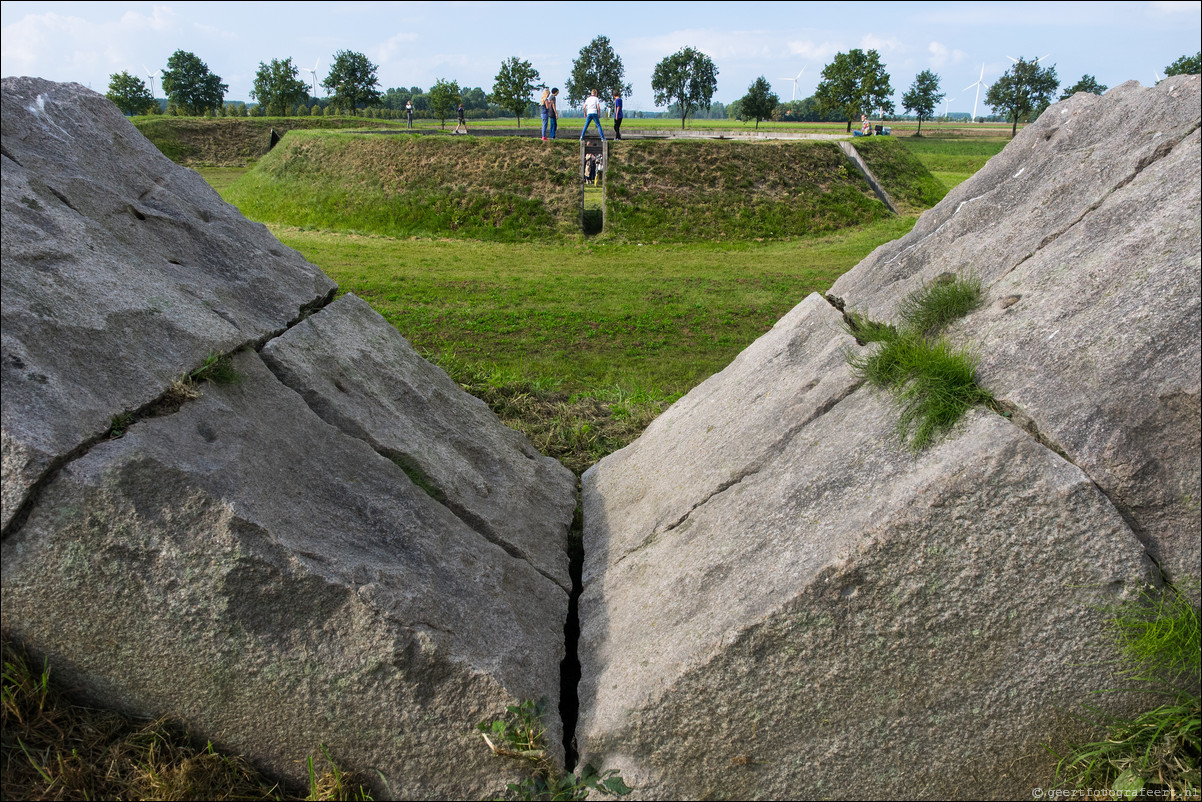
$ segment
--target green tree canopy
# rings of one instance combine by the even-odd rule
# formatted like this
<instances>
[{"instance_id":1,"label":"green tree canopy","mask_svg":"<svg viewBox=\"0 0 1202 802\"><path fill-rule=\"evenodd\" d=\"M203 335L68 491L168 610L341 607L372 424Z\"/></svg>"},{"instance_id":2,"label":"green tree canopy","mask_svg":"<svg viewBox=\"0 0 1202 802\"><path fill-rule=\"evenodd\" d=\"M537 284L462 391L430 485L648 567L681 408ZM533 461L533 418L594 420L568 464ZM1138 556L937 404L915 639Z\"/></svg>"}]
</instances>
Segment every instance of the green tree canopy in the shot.
<instances>
[{"instance_id":1,"label":"green tree canopy","mask_svg":"<svg viewBox=\"0 0 1202 802\"><path fill-rule=\"evenodd\" d=\"M106 97L126 115L143 114L156 102L144 82L139 78L124 71L110 76L110 82Z\"/></svg>"},{"instance_id":2,"label":"green tree canopy","mask_svg":"<svg viewBox=\"0 0 1202 802\"><path fill-rule=\"evenodd\" d=\"M666 57L654 67L651 83L654 93L654 101L657 107L676 103L681 119L681 127L684 128L687 115L694 109L709 108L716 88L716 78L718 71L713 62L708 56L690 47L684 47L676 53Z\"/></svg>"},{"instance_id":3,"label":"green tree canopy","mask_svg":"<svg viewBox=\"0 0 1202 802\"><path fill-rule=\"evenodd\" d=\"M1166 77L1181 74L1199 74L1202 70L1202 51L1200 51L1193 56L1183 55L1165 68Z\"/></svg>"},{"instance_id":4,"label":"green tree canopy","mask_svg":"<svg viewBox=\"0 0 1202 802\"><path fill-rule=\"evenodd\" d=\"M779 103L779 96L771 90L771 85L765 76L760 76L749 86L747 94L738 101L740 119L755 119L757 129L760 121L770 119Z\"/></svg>"},{"instance_id":5,"label":"green tree canopy","mask_svg":"<svg viewBox=\"0 0 1202 802\"><path fill-rule=\"evenodd\" d=\"M1097 82L1094 76L1085 74L1077 83L1070 87L1065 88L1060 97L1061 100L1066 99L1079 92L1086 92L1100 95L1107 91L1108 87Z\"/></svg>"},{"instance_id":6,"label":"green tree canopy","mask_svg":"<svg viewBox=\"0 0 1202 802\"><path fill-rule=\"evenodd\" d=\"M176 50L168 60L166 69L162 75L162 88L170 102L186 115L201 116L206 110L219 108L223 103L224 96L228 89L228 85L222 83L220 77L212 73L204 62L190 52Z\"/></svg>"},{"instance_id":7,"label":"green tree canopy","mask_svg":"<svg viewBox=\"0 0 1202 802\"><path fill-rule=\"evenodd\" d=\"M329 74L322 82L322 86L331 92L331 102L336 108L349 110L353 114L356 109L379 105L381 101L381 94L378 90L379 85L376 73L378 66L372 63L364 54L352 51L337 51Z\"/></svg>"},{"instance_id":8,"label":"green tree canopy","mask_svg":"<svg viewBox=\"0 0 1202 802\"><path fill-rule=\"evenodd\" d=\"M292 107L307 101L308 95L306 84L298 78L299 68L293 65L291 57L281 61L273 58L269 64L260 63L250 95L257 100L268 116L283 116L288 114Z\"/></svg>"},{"instance_id":9,"label":"green tree canopy","mask_svg":"<svg viewBox=\"0 0 1202 802\"><path fill-rule=\"evenodd\" d=\"M445 121L459 102L461 98L461 91L456 81L443 79L438 79L426 96L428 100L430 110L435 118L440 121L440 127L445 128Z\"/></svg>"},{"instance_id":10,"label":"green tree canopy","mask_svg":"<svg viewBox=\"0 0 1202 802\"><path fill-rule=\"evenodd\" d=\"M624 97L632 93L632 85L624 82L624 70L621 59L614 51L607 37L599 35L580 51L578 58L574 62L571 76L565 83L565 90L569 104L574 108L579 107L592 90L596 89L601 98L608 99L618 94Z\"/></svg>"},{"instance_id":11,"label":"green tree canopy","mask_svg":"<svg viewBox=\"0 0 1202 802\"><path fill-rule=\"evenodd\" d=\"M534 82L540 78L539 73L528 61L520 60L515 56L502 62L499 72L496 76L492 94L489 99L493 103L514 113L519 128L522 114L527 110L531 96L535 89Z\"/></svg>"},{"instance_id":12,"label":"green tree canopy","mask_svg":"<svg viewBox=\"0 0 1202 802\"><path fill-rule=\"evenodd\" d=\"M826 111L838 111L847 120L847 132L851 130L852 123L859 115L868 113L877 108L892 113L895 108L890 98L893 92L889 76L880 60L879 53L875 50L852 49L847 53L837 53L832 62L824 67L822 74L823 79L818 85L814 96L822 109Z\"/></svg>"},{"instance_id":13,"label":"green tree canopy","mask_svg":"<svg viewBox=\"0 0 1202 802\"><path fill-rule=\"evenodd\" d=\"M902 97L903 107L907 112L912 112L917 116L919 124L917 133L920 134L922 121L926 119L931 119L939 102L945 97L945 93L938 92L940 80L938 75L929 70L924 70L917 75L908 91Z\"/></svg>"},{"instance_id":14,"label":"green tree canopy","mask_svg":"<svg viewBox=\"0 0 1202 802\"><path fill-rule=\"evenodd\" d=\"M1049 105L1060 84L1054 66L1042 69L1036 60L1027 61L1020 57L1010 69L989 88L985 101L996 113L1000 111L1012 121L1012 138L1016 133L1017 121L1034 119Z\"/></svg>"}]
</instances>

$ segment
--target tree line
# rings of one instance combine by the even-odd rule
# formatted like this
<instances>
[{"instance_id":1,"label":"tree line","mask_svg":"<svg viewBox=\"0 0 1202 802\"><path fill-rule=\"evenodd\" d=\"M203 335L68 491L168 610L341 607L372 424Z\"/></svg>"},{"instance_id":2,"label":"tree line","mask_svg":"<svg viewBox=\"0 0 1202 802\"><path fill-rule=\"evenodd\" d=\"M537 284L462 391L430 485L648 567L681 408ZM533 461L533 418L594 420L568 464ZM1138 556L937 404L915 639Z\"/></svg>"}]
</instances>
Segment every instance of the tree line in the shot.
<instances>
[{"instance_id":1,"label":"tree line","mask_svg":"<svg viewBox=\"0 0 1202 802\"><path fill-rule=\"evenodd\" d=\"M260 63L250 95L258 104L253 112L244 104L227 105L223 100L228 87L193 53L178 50L169 58L161 79L169 113L195 116L224 114L279 116L334 113L395 118L404 117L411 109L415 116L439 119L442 126L461 103L467 117L492 117L532 117L540 112L531 95L548 87L530 62L513 57L502 62L490 94L479 87L462 87L454 80L438 79L428 92L416 86L381 91L376 66L362 52L339 51L321 84L327 91L326 98L316 98L291 58ZM763 75L754 80L743 97L725 106L713 101L719 71L709 56L686 46L656 64L651 79L655 102L684 125L688 117L727 117L759 123L765 120L846 122L848 132L861 115L894 115L891 79L877 51L856 49L838 53L824 68L813 97L783 103ZM985 104L1013 126L1036 118L1054 99L1060 84L1054 67L1020 58L986 91ZM632 94L622 62L606 36L598 36L580 51L564 87L567 105L578 109L592 90L604 99ZM157 113L160 105L140 78L125 72L112 75L107 95L125 114ZM924 69L902 96L903 109L921 122L932 119L945 94L939 75ZM1200 72L1202 53L1180 57L1165 68L1165 76ZM1102 94L1108 88L1086 74L1077 83L1064 89L1060 100L1080 91Z\"/></svg>"}]
</instances>

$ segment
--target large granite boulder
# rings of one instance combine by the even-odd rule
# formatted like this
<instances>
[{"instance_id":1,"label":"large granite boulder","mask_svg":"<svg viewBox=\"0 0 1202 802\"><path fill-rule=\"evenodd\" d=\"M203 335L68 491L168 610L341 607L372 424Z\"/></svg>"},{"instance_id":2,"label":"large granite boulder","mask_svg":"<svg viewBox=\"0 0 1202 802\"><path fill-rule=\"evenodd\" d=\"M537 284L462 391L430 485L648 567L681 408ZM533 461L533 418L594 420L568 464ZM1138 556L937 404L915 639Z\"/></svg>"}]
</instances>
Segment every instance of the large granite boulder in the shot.
<instances>
[{"instance_id":1,"label":"large granite boulder","mask_svg":"<svg viewBox=\"0 0 1202 802\"><path fill-rule=\"evenodd\" d=\"M980 276L988 292L988 307L961 322L953 335L958 341L980 344L980 378L1035 436L1086 472L1111 499L1170 579L1197 578L1202 555L1200 472L1202 361L1199 242L1202 216L1200 193L1202 99L1199 76L1181 75L1148 90L1131 81L1100 96L1082 92L1048 110L974 176L922 217L909 236L885 245L837 281L830 293L873 319L892 320L897 300L943 273Z\"/></svg>"},{"instance_id":2,"label":"large granite boulder","mask_svg":"<svg viewBox=\"0 0 1202 802\"><path fill-rule=\"evenodd\" d=\"M56 675L95 703L180 721L197 734L296 784L305 783L304 759L324 745L343 768L355 772L377 797L477 798L502 792L522 768L492 755L474 727L523 699L547 697L549 747L562 759L562 725L557 710L568 603L565 540L575 506L575 476L533 448L415 352L387 323L352 295L326 305L334 287L319 271L221 201L193 172L168 163L105 99L78 87L19 78L4 81L3 327L5 528L2 550L3 631L51 661ZM213 353L232 352L233 377L194 385L180 379Z\"/></svg>"},{"instance_id":3,"label":"large granite boulder","mask_svg":"<svg viewBox=\"0 0 1202 802\"><path fill-rule=\"evenodd\" d=\"M207 357L279 334L306 309L329 300L336 287L322 272L220 199L199 175L164 158L105 98L76 84L57 84L32 77L3 80L3 227L2 258L3 327L2 524L5 532L39 481L69 454L106 433L114 416L139 410L156 400L173 379L200 366Z\"/></svg>"},{"instance_id":4,"label":"large granite boulder","mask_svg":"<svg viewBox=\"0 0 1202 802\"><path fill-rule=\"evenodd\" d=\"M586 562L580 607L582 680L577 734L582 759L620 770L643 798L950 797L1025 797L1047 768L1042 745L1073 729L1082 702L1130 713L1139 696L1093 693L1120 685L1104 608L1159 582L1158 559L1172 579L1197 574L1199 309L1198 80L1174 78L1152 90L1126 84L1100 98L1080 96L1052 107L993 161L921 219L909 236L882 247L836 283L831 301L889 322L906 293L947 273L982 278L987 304L957 324L948 338L980 354L980 378L1009 416L978 408L929 449L915 455L895 437L896 411L887 395L857 384L844 355L859 350L833 304L811 295L730 365L668 410L635 442L583 475Z\"/></svg>"}]
</instances>

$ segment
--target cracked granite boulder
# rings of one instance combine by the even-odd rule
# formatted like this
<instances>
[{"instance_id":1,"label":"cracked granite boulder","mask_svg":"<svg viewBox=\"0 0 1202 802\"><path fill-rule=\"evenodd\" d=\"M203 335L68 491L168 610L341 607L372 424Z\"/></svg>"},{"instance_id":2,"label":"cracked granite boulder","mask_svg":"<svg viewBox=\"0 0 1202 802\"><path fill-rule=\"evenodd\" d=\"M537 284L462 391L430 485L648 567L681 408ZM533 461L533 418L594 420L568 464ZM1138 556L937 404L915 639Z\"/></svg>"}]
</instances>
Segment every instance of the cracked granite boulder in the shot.
<instances>
[{"instance_id":1,"label":"cracked granite boulder","mask_svg":"<svg viewBox=\"0 0 1202 802\"><path fill-rule=\"evenodd\" d=\"M210 353L224 353L282 331L306 309L329 299L336 286L317 268L221 200L199 175L166 159L104 97L76 84L60 84L34 78L5 78L3 88L2 285L3 476L2 525L6 531L37 482L68 455L106 432L114 416L135 411L152 402L182 373L199 367Z\"/></svg>"},{"instance_id":2,"label":"cracked granite boulder","mask_svg":"<svg viewBox=\"0 0 1202 802\"><path fill-rule=\"evenodd\" d=\"M1103 608L1159 582L1158 560L1171 580L1198 574L1199 195L1198 77L1172 78L1153 90L1127 84L1100 98L1079 95L1051 108L975 176L922 217L911 234L874 252L832 288L848 308L888 322L906 293L947 273L982 278L987 302L955 326L947 337L981 355L980 381L1005 404L1009 417L978 408L930 448L915 455L895 438L896 410L887 396L856 383L844 356L861 348L843 331L841 313L817 294L806 299L730 365L669 408L635 443L601 461L583 476L586 563L580 608L582 681L577 735L582 759L620 772L642 798L953 797L1014 797L1051 778L1041 745L1074 735L1082 702L1130 713L1142 702L1137 695L1093 693L1121 685Z\"/></svg>"},{"instance_id":3,"label":"cracked granite boulder","mask_svg":"<svg viewBox=\"0 0 1202 802\"><path fill-rule=\"evenodd\" d=\"M91 702L139 715L166 716L296 786L305 784L304 758L324 747L378 797L480 798L501 793L522 767L491 754L474 728L522 699L548 697L551 751L563 734L557 710L567 608L565 539L574 509L575 479L420 358L385 321L352 296L323 307L335 288L321 272L221 201L196 175L167 161L104 99L78 86L14 78L4 82L3 308L5 525L2 552L3 628ZM171 384L210 354L241 348L232 358L236 381L200 384L198 397L184 398ZM134 412L120 436L104 436L113 415Z\"/></svg>"}]
</instances>

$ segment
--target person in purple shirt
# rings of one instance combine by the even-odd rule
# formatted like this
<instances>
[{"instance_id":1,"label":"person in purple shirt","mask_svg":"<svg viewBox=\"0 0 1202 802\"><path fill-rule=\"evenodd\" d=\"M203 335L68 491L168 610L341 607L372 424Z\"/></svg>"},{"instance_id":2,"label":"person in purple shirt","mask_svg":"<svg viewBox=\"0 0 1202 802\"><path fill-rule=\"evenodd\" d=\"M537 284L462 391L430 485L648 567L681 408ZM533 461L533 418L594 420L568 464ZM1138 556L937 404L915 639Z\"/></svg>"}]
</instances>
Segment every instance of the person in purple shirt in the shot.
<instances>
[{"instance_id":1,"label":"person in purple shirt","mask_svg":"<svg viewBox=\"0 0 1202 802\"><path fill-rule=\"evenodd\" d=\"M616 140L621 140L620 128L623 118L623 102L620 94L615 92L613 99L614 121L614 135Z\"/></svg>"}]
</instances>

